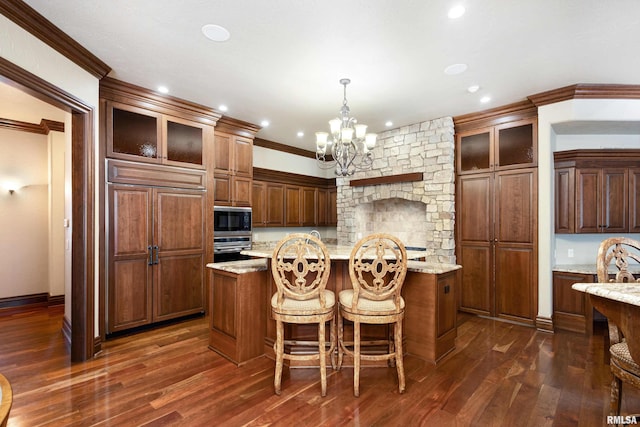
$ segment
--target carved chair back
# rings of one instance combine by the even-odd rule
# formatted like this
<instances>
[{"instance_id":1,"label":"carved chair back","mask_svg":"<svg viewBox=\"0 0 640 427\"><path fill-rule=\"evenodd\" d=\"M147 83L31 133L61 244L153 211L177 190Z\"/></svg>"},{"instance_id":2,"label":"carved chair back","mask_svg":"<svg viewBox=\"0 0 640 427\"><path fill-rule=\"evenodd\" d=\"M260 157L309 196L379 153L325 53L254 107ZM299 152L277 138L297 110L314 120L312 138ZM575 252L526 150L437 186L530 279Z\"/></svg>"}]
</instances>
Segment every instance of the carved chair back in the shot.
<instances>
[{"instance_id":1,"label":"carved chair back","mask_svg":"<svg viewBox=\"0 0 640 427\"><path fill-rule=\"evenodd\" d=\"M328 281L331 266L329 253L325 245L317 238L309 234L297 233L288 236L281 240L276 246L273 253L271 262L272 272L277 289L279 308L286 297L295 300L308 300L319 297L321 307L326 307L325 295L324 291Z\"/></svg>"},{"instance_id":2,"label":"carved chair back","mask_svg":"<svg viewBox=\"0 0 640 427\"><path fill-rule=\"evenodd\" d=\"M397 312L401 312L401 291L407 271L407 255L405 247L398 238L389 234L379 233L367 236L356 243L350 255L349 264L349 270L353 291L352 308L355 312L360 297L372 300L380 301L389 299L393 300Z\"/></svg>"}]
</instances>

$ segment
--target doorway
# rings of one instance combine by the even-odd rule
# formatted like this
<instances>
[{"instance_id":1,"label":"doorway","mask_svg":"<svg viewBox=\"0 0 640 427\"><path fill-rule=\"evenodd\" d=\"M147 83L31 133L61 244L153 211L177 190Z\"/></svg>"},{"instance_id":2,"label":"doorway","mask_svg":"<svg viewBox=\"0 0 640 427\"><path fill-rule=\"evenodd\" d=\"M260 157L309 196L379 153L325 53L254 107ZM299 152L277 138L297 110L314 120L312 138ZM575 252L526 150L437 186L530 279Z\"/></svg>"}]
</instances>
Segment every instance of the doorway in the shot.
<instances>
[{"instance_id":1,"label":"doorway","mask_svg":"<svg viewBox=\"0 0 640 427\"><path fill-rule=\"evenodd\" d=\"M94 342L95 318L95 276L94 221L95 211L94 202L95 174L94 167L95 161L93 128L94 110L70 94L8 61L0 57L0 80L60 109L70 113L72 117L71 136L71 201L72 206L71 237L71 295L69 295L71 308L71 361L76 362L90 359L96 351Z\"/></svg>"}]
</instances>

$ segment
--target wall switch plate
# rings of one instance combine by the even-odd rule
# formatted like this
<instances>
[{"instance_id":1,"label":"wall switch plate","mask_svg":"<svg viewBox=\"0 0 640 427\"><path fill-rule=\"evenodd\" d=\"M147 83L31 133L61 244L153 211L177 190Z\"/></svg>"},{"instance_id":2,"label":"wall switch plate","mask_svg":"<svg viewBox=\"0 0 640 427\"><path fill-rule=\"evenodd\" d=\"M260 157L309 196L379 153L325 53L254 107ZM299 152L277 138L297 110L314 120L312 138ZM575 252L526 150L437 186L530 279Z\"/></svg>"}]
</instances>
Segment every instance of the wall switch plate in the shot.
<instances>
[{"instance_id":1,"label":"wall switch plate","mask_svg":"<svg viewBox=\"0 0 640 427\"><path fill-rule=\"evenodd\" d=\"M568 249L567 255L569 258L573 258L574 256L574 249L570 248L572 249Z\"/></svg>"}]
</instances>

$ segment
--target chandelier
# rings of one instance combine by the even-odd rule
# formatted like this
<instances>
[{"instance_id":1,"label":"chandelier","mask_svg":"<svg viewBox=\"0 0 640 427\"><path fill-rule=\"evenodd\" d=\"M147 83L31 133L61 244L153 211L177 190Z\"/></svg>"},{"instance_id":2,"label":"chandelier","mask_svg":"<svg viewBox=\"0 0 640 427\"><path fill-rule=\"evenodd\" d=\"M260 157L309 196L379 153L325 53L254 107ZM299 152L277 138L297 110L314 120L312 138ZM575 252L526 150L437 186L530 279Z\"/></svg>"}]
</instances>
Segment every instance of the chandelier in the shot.
<instances>
[{"instance_id":1,"label":"chandelier","mask_svg":"<svg viewBox=\"0 0 640 427\"><path fill-rule=\"evenodd\" d=\"M329 120L331 139L328 132L316 132L316 158L321 168L327 169L335 166L335 174L341 176L352 176L356 170L365 170L371 168L373 157L371 151L375 146L377 135L373 133L366 133L367 125L357 123L356 119L350 116L350 110L347 104L346 91L346 86L350 83L350 79L344 78L339 81L344 87L344 97L339 118ZM327 153L331 154L332 160L327 159Z\"/></svg>"}]
</instances>

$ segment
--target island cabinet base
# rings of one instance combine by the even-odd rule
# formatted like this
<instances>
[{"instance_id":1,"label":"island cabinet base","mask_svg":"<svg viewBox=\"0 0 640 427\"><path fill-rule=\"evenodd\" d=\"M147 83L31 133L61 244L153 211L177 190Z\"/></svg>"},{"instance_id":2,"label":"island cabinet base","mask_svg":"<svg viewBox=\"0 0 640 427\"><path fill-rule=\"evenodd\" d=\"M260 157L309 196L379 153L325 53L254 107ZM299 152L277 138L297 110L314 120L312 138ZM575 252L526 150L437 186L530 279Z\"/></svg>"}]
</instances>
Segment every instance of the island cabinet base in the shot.
<instances>
[{"instance_id":1,"label":"island cabinet base","mask_svg":"<svg viewBox=\"0 0 640 427\"><path fill-rule=\"evenodd\" d=\"M455 348L455 339L457 335L456 320L456 302L455 293L457 276L455 271L439 274L414 271L408 271L402 291L406 304L403 337L404 352L435 364ZM307 353L317 353L317 325L285 325L285 338L288 342L287 352L302 354ZM387 339L393 331L386 325L369 325L361 324L362 353L385 353L388 348ZM275 291L275 285L266 271L269 292L266 298L267 305L263 306L267 317L266 334L264 338L264 353L270 358L274 358L273 344L275 339L275 321L271 318L268 300ZM333 261L330 280L326 288L338 293L344 289L351 289L346 261ZM317 361L284 361L291 367L317 367ZM344 330L346 342L352 341L353 332L352 323L345 321ZM362 366L387 366L387 361L362 361ZM353 366L353 359L346 354L342 366ZM330 360L327 356L327 365L330 366Z\"/></svg>"},{"instance_id":2,"label":"island cabinet base","mask_svg":"<svg viewBox=\"0 0 640 427\"><path fill-rule=\"evenodd\" d=\"M404 335L406 342L405 352L431 362L435 363L455 349L455 340L457 336L456 317L456 300L455 296L456 282L456 273L452 272L441 274L434 274L408 271L402 291L406 303L404 325Z\"/></svg>"},{"instance_id":3,"label":"island cabinet base","mask_svg":"<svg viewBox=\"0 0 640 427\"><path fill-rule=\"evenodd\" d=\"M210 298L210 325L209 348L217 352L237 365L241 365L252 359L264 355L263 342L265 333L266 317L264 307L267 296L267 272L263 271L240 273L234 273L212 269L212 274Z\"/></svg>"}]
</instances>

